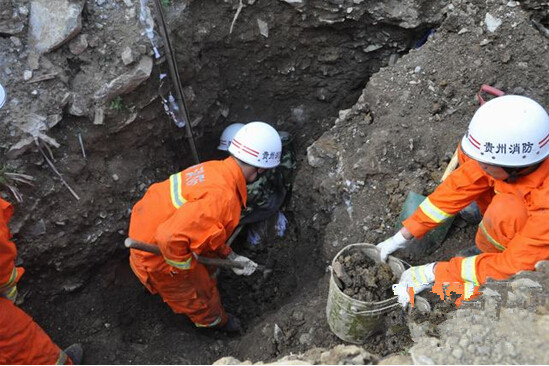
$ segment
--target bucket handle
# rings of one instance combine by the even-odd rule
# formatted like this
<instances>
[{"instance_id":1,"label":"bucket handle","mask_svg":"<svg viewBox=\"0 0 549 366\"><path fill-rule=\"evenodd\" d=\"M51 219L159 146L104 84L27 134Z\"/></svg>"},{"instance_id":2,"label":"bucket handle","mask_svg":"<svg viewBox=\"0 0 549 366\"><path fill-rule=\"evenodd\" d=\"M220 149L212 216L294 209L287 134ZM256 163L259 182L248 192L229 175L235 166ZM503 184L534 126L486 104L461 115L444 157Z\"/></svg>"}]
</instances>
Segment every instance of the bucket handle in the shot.
<instances>
[{"instance_id":1,"label":"bucket handle","mask_svg":"<svg viewBox=\"0 0 549 366\"><path fill-rule=\"evenodd\" d=\"M396 303L389 305L379 309L371 310L358 311L354 311L352 307L351 306L351 311L352 311L354 315L369 315L367 314L374 315L380 313L382 313L388 310L392 310L392 309L400 306L400 304L399 303Z\"/></svg>"}]
</instances>

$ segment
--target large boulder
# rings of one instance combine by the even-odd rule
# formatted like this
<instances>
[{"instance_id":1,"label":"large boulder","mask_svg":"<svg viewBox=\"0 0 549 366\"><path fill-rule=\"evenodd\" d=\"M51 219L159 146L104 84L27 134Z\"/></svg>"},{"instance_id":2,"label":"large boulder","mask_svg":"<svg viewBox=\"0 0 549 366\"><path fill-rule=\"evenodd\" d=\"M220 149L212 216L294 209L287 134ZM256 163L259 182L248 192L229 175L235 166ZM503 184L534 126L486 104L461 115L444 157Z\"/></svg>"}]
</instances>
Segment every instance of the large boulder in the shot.
<instances>
[{"instance_id":1,"label":"large boulder","mask_svg":"<svg viewBox=\"0 0 549 366\"><path fill-rule=\"evenodd\" d=\"M37 53L44 53L49 52L59 47L77 35L82 30L82 24L81 15L83 8L83 2L71 0L32 0L31 7L29 25L29 38L30 44Z\"/></svg>"}]
</instances>

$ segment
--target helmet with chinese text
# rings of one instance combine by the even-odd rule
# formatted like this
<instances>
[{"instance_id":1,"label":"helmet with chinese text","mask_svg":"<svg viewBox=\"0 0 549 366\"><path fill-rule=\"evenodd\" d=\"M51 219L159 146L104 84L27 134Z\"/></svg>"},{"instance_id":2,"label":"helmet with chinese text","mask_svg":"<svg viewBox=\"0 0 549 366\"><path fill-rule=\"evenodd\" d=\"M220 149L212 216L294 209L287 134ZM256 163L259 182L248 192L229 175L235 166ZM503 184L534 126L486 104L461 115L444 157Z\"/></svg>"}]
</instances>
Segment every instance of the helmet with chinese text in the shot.
<instances>
[{"instance_id":1,"label":"helmet with chinese text","mask_svg":"<svg viewBox=\"0 0 549 366\"><path fill-rule=\"evenodd\" d=\"M491 100L480 107L475 113L461 142L461 146L465 154L480 162L503 167L516 168L531 166L544 160L549 154L549 116L543 107L532 99L523 96L511 95L505 95Z\"/></svg>"},{"instance_id":2,"label":"helmet with chinese text","mask_svg":"<svg viewBox=\"0 0 549 366\"><path fill-rule=\"evenodd\" d=\"M228 149L233 139L236 134L244 125L243 123L233 123L224 129L220 137L220 141L218 146L217 149L223 151L228 151Z\"/></svg>"},{"instance_id":3,"label":"helmet with chinese text","mask_svg":"<svg viewBox=\"0 0 549 366\"><path fill-rule=\"evenodd\" d=\"M282 146L281 139L277 131L273 127L266 123L262 122L250 122L240 129L234 137L232 142L229 147L229 151L232 155L245 163L258 168L270 169L280 165L281 152Z\"/></svg>"}]
</instances>

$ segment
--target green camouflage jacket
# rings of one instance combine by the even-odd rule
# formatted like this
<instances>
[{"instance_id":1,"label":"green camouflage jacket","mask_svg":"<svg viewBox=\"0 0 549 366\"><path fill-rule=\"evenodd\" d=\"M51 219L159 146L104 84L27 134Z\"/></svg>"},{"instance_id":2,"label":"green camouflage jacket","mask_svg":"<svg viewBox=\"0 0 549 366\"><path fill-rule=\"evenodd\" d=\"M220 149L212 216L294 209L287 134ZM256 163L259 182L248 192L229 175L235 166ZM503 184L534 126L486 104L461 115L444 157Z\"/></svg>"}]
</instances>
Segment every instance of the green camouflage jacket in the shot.
<instances>
[{"instance_id":1,"label":"green camouflage jacket","mask_svg":"<svg viewBox=\"0 0 549 366\"><path fill-rule=\"evenodd\" d=\"M296 163L295 154L293 150L291 135L281 131L282 147L281 164L275 168L266 171L254 182L247 186L247 208L242 213L241 219L248 216L255 210L263 206L267 205L274 195L285 195L291 191L294 171L296 167Z\"/></svg>"}]
</instances>

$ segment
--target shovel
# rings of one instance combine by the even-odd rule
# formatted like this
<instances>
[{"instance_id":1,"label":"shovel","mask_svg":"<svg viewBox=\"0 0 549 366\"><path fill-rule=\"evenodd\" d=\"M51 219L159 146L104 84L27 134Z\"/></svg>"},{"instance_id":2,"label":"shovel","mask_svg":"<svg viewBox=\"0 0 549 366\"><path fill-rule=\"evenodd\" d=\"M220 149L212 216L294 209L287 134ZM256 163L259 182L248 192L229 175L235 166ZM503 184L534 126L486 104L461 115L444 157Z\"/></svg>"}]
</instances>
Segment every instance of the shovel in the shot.
<instances>
[{"instance_id":1,"label":"shovel","mask_svg":"<svg viewBox=\"0 0 549 366\"><path fill-rule=\"evenodd\" d=\"M422 239L413 239L420 245L409 245L404 251L414 259L418 259L425 255L429 255L432 251L440 246L446 237L449 230L454 220L454 215L434 229L429 231ZM399 218L400 223L412 215L426 198L426 196L410 191L407 196L402 208ZM443 182L458 165L457 148L440 181ZM399 223L398 230L403 226Z\"/></svg>"},{"instance_id":2,"label":"shovel","mask_svg":"<svg viewBox=\"0 0 549 366\"><path fill-rule=\"evenodd\" d=\"M197 256L196 258L198 262L207 265L212 265L229 269L236 268L242 269L246 266L242 263L237 261L226 259L205 257L201 256ZM126 248L139 250L151 253L157 255L161 256L162 254L158 246L134 240L130 238L126 238L124 244ZM263 265L258 265L255 269L263 272L265 277L272 272L273 269L267 268Z\"/></svg>"}]
</instances>

